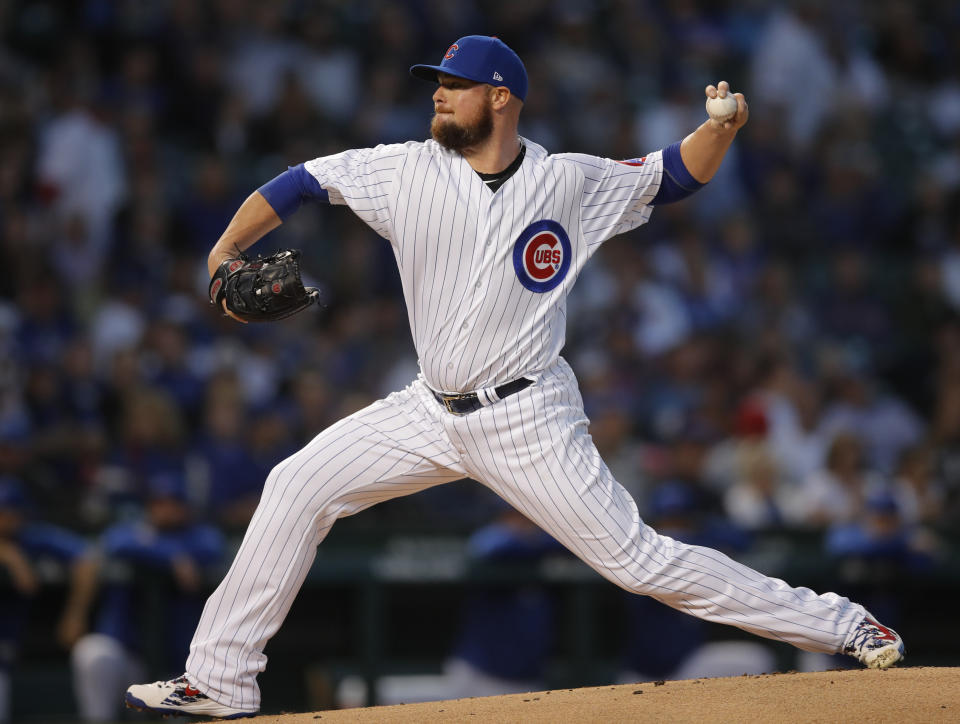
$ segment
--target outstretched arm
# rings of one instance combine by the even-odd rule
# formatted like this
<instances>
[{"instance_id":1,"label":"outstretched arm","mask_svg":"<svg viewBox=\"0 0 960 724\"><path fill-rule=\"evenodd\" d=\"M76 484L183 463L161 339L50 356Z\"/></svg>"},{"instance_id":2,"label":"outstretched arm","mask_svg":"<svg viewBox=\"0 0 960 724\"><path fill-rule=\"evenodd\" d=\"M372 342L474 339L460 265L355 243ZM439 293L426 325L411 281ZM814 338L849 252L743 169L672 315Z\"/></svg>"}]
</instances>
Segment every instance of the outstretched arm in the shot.
<instances>
[{"instance_id":1,"label":"outstretched arm","mask_svg":"<svg viewBox=\"0 0 960 724\"><path fill-rule=\"evenodd\" d=\"M749 109L742 93L734 93L738 107L736 115L727 121L721 122L709 119L683 140L680 147L681 157L685 166L694 179L701 183L706 183L714 176L737 132L746 122L749 114ZM722 80L717 87L710 85L705 88L707 98L724 97L729 93L729 84Z\"/></svg>"}]
</instances>

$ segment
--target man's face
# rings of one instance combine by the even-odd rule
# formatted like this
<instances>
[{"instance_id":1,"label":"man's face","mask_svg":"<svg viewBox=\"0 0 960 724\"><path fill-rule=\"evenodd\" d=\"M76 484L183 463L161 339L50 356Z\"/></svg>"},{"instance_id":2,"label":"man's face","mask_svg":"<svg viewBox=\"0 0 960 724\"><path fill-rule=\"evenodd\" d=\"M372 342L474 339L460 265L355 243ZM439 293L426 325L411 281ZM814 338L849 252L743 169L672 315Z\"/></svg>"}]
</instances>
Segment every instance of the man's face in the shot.
<instances>
[{"instance_id":1,"label":"man's face","mask_svg":"<svg viewBox=\"0 0 960 724\"><path fill-rule=\"evenodd\" d=\"M435 114L431 123L431 136L439 143L450 150L459 151L480 145L491 136L493 129L493 114L490 93L490 86L441 73L438 74L439 86L433 97L435 105Z\"/></svg>"}]
</instances>

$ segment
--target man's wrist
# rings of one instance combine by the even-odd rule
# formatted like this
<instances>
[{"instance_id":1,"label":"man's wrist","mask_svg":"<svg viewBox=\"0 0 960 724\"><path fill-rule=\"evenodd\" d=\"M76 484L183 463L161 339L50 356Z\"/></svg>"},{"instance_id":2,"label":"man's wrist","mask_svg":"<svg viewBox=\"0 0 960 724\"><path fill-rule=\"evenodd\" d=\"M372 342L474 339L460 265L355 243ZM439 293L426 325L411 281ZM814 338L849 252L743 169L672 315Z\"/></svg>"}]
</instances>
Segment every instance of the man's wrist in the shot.
<instances>
[{"instance_id":1,"label":"man's wrist","mask_svg":"<svg viewBox=\"0 0 960 724\"><path fill-rule=\"evenodd\" d=\"M725 124L708 118L702 125L701 127L705 127L710 132L716 135L718 139L723 140L731 139L736 135L738 128L733 127L729 124Z\"/></svg>"},{"instance_id":2,"label":"man's wrist","mask_svg":"<svg viewBox=\"0 0 960 724\"><path fill-rule=\"evenodd\" d=\"M228 259L237 258L237 253L214 249L208 256L208 271L211 279L222 263Z\"/></svg>"}]
</instances>

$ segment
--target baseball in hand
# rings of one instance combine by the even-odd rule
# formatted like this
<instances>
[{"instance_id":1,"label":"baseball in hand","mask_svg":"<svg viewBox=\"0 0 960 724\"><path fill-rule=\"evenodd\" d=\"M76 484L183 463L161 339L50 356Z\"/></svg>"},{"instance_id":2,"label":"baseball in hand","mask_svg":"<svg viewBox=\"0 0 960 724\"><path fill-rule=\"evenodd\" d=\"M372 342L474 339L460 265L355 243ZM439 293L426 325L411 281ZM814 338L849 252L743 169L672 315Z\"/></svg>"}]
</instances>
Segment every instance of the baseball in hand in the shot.
<instances>
[{"instance_id":1,"label":"baseball in hand","mask_svg":"<svg viewBox=\"0 0 960 724\"><path fill-rule=\"evenodd\" d=\"M731 119L737 113L738 107L738 100L728 91L725 97L706 98L706 110L711 119L718 122L724 122Z\"/></svg>"}]
</instances>

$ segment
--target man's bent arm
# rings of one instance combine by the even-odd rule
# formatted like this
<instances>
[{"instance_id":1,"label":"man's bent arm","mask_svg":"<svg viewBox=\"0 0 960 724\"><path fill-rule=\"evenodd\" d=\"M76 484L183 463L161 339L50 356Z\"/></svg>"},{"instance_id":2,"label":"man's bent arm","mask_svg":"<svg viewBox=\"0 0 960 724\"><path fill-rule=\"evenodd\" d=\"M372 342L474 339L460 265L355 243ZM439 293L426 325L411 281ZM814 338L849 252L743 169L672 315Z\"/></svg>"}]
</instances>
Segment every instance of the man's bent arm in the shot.
<instances>
[{"instance_id":1,"label":"man's bent arm","mask_svg":"<svg viewBox=\"0 0 960 724\"><path fill-rule=\"evenodd\" d=\"M209 255L208 267L211 277L222 261L236 256L279 225L290 216L307 200L329 202L328 193L306 169L303 164L290 168L261 187L246 199Z\"/></svg>"},{"instance_id":2,"label":"man's bent arm","mask_svg":"<svg viewBox=\"0 0 960 724\"><path fill-rule=\"evenodd\" d=\"M265 235L280 225L282 221L273 208L259 191L254 191L242 204L208 255L208 269L211 278L220 264L226 259L236 257Z\"/></svg>"}]
</instances>

